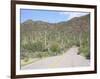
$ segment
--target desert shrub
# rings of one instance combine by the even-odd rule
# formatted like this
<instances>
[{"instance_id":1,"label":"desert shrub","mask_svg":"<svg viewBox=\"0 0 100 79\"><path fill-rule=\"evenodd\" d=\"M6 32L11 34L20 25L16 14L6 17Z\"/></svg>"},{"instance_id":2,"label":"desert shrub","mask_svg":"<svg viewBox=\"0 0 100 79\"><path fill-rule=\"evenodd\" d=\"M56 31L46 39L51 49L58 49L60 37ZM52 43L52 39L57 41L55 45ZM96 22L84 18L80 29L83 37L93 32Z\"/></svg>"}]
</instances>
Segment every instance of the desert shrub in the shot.
<instances>
[{"instance_id":1,"label":"desert shrub","mask_svg":"<svg viewBox=\"0 0 100 79\"><path fill-rule=\"evenodd\" d=\"M43 57L47 57L51 55L50 54L49 52L42 52Z\"/></svg>"},{"instance_id":2,"label":"desert shrub","mask_svg":"<svg viewBox=\"0 0 100 79\"><path fill-rule=\"evenodd\" d=\"M51 56L50 55L48 52L36 52L33 54L34 58L39 58Z\"/></svg>"},{"instance_id":3,"label":"desert shrub","mask_svg":"<svg viewBox=\"0 0 100 79\"><path fill-rule=\"evenodd\" d=\"M55 51L55 54L60 52L60 47L59 43L53 42L50 47L50 51L54 53Z\"/></svg>"},{"instance_id":4,"label":"desert shrub","mask_svg":"<svg viewBox=\"0 0 100 79\"><path fill-rule=\"evenodd\" d=\"M87 47L82 47L81 46L80 51L86 58L89 57L89 48Z\"/></svg>"},{"instance_id":5,"label":"desert shrub","mask_svg":"<svg viewBox=\"0 0 100 79\"><path fill-rule=\"evenodd\" d=\"M43 48L43 43L40 41L38 41L32 44L32 46L33 50L36 51L42 51L44 47Z\"/></svg>"},{"instance_id":6,"label":"desert shrub","mask_svg":"<svg viewBox=\"0 0 100 79\"><path fill-rule=\"evenodd\" d=\"M75 40L74 41L74 45L78 47L80 47L80 43L78 39L77 39Z\"/></svg>"},{"instance_id":7,"label":"desert shrub","mask_svg":"<svg viewBox=\"0 0 100 79\"><path fill-rule=\"evenodd\" d=\"M27 58L26 56L24 59L24 62L28 62L29 60L28 56Z\"/></svg>"},{"instance_id":8,"label":"desert shrub","mask_svg":"<svg viewBox=\"0 0 100 79\"><path fill-rule=\"evenodd\" d=\"M80 53L88 59L90 58L90 53L89 48L90 50L89 45L89 40L86 39L88 38L84 38L82 41L81 47L79 49Z\"/></svg>"},{"instance_id":9,"label":"desert shrub","mask_svg":"<svg viewBox=\"0 0 100 79\"><path fill-rule=\"evenodd\" d=\"M43 56L44 55L40 52L37 52L37 57L42 58Z\"/></svg>"},{"instance_id":10,"label":"desert shrub","mask_svg":"<svg viewBox=\"0 0 100 79\"><path fill-rule=\"evenodd\" d=\"M75 46L75 41L72 39L68 39L69 43L68 41L67 46L69 48L73 46L74 44Z\"/></svg>"},{"instance_id":11,"label":"desert shrub","mask_svg":"<svg viewBox=\"0 0 100 79\"><path fill-rule=\"evenodd\" d=\"M23 45L23 48L28 50L30 52L42 51L43 49L43 43L39 41L35 41L37 42L28 42L28 43Z\"/></svg>"}]
</instances>

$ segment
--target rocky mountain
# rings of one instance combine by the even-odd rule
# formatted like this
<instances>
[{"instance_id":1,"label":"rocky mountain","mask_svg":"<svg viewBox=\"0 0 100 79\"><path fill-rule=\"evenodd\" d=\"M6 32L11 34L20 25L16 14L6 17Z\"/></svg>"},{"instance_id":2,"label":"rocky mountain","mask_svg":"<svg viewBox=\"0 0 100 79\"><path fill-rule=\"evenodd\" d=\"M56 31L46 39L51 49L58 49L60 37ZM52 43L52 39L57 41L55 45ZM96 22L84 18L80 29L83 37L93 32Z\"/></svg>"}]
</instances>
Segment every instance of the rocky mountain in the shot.
<instances>
[{"instance_id":1,"label":"rocky mountain","mask_svg":"<svg viewBox=\"0 0 100 79\"><path fill-rule=\"evenodd\" d=\"M29 32L34 31L46 31L44 30L51 31L67 31L65 32L69 33L73 32L78 34L80 31L83 32L88 32L89 30L90 22L89 24L90 15L89 14L84 16L79 17L75 17L70 20L62 22L56 23L51 23L40 21L32 21L31 19L26 21L23 23L21 23L21 33Z\"/></svg>"}]
</instances>

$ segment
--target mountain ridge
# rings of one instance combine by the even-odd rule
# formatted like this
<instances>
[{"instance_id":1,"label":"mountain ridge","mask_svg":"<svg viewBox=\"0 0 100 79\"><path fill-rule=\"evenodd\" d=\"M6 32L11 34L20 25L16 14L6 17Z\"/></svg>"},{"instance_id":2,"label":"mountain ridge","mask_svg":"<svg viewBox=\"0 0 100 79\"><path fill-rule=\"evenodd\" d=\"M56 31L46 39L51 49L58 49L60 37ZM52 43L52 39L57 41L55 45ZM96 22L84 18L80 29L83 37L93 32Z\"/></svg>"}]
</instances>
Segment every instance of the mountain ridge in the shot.
<instances>
[{"instance_id":1,"label":"mountain ridge","mask_svg":"<svg viewBox=\"0 0 100 79\"><path fill-rule=\"evenodd\" d=\"M34 31L62 31L71 32L72 31L78 34L80 31L84 32L88 32L89 30L90 22L89 24L90 15L89 14L84 16L79 17L75 17L70 20L66 21L64 21L57 23L50 23L42 21L34 21L30 19L26 21L23 23L21 23L21 33L29 32Z\"/></svg>"}]
</instances>

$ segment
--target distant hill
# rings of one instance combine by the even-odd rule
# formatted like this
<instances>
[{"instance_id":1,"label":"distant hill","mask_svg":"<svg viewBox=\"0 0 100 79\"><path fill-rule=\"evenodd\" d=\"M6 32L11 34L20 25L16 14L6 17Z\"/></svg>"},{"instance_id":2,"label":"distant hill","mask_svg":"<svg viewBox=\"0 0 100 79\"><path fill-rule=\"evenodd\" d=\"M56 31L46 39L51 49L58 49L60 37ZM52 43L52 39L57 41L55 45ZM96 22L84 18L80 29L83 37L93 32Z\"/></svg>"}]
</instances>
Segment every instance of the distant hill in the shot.
<instances>
[{"instance_id":1,"label":"distant hill","mask_svg":"<svg viewBox=\"0 0 100 79\"><path fill-rule=\"evenodd\" d=\"M57 26L59 26L59 29L70 30L76 31L80 30L80 26L81 27L83 31L88 31L89 27L89 19L90 15L86 15L86 16L79 17L75 17L68 21L58 23Z\"/></svg>"},{"instance_id":2,"label":"distant hill","mask_svg":"<svg viewBox=\"0 0 100 79\"><path fill-rule=\"evenodd\" d=\"M89 22L90 15L89 14L84 16L79 17L75 17L70 20L62 22L56 23L51 23L40 21L32 21L31 19L26 21L22 23L21 24L21 33L29 32L34 31L46 31L44 30L51 31L66 31L68 33L72 32L77 33L81 32L79 31L86 32L89 30L90 23Z\"/></svg>"}]
</instances>

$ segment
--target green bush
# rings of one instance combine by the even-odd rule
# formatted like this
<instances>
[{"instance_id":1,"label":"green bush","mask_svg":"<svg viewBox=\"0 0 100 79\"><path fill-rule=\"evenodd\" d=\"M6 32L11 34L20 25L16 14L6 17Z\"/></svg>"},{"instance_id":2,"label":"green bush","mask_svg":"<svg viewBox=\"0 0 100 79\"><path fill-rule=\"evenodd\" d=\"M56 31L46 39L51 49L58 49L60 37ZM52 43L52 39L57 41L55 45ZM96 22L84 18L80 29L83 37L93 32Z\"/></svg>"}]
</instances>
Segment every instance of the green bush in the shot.
<instances>
[{"instance_id":1,"label":"green bush","mask_svg":"<svg viewBox=\"0 0 100 79\"><path fill-rule=\"evenodd\" d=\"M81 47L80 50L81 53L87 58L89 54L89 48L87 47Z\"/></svg>"},{"instance_id":2,"label":"green bush","mask_svg":"<svg viewBox=\"0 0 100 79\"><path fill-rule=\"evenodd\" d=\"M25 57L24 61L27 62L29 61L29 58L27 57Z\"/></svg>"},{"instance_id":3,"label":"green bush","mask_svg":"<svg viewBox=\"0 0 100 79\"><path fill-rule=\"evenodd\" d=\"M44 55L40 52L37 52L37 57L42 58L43 56Z\"/></svg>"},{"instance_id":4,"label":"green bush","mask_svg":"<svg viewBox=\"0 0 100 79\"><path fill-rule=\"evenodd\" d=\"M56 53L60 52L60 47L59 43L53 42L50 47L50 51L52 52L56 52Z\"/></svg>"},{"instance_id":5,"label":"green bush","mask_svg":"<svg viewBox=\"0 0 100 79\"><path fill-rule=\"evenodd\" d=\"M23 48L31 52L42 51L43 49L43 43L39 41L35 41L37 42L28 42L28 43L23 45Z\"/></svg>"},{"instance_id":6,"label":"green bush","mask_svg":"<svg viewBox=\"0 0 100 79\"><path fill-rule=\"evenodd\" d=\"M82 41L81 47L79 49L80 53L88 59L90 58L90 54L89 47L89 40L86 39L88 38L84 38Z\"/></svg>"},{"instance_id":7,"label":"green bush","mask_svg":"<svg viewBox=\"0 0 100 79\"><path fill-rule=\"evenodd\" d=\"M34 58L40 58L49 56L49 53L47 52L36 52L32 55L34 55Z\"/></svg>"}]
</instances>

